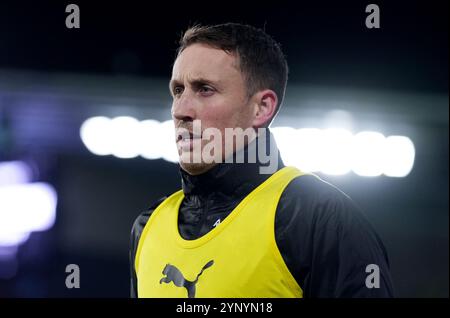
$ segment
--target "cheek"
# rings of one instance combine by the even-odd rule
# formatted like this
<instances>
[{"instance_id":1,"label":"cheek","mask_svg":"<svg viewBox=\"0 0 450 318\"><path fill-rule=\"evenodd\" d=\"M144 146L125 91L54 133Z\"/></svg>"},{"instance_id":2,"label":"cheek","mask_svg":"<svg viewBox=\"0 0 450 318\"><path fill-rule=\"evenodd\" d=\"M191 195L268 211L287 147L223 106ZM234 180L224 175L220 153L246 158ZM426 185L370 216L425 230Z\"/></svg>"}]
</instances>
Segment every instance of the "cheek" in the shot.
<instances>
[{"instance_id":1,"label":"cheek","mask_svg":"<svg viewBox=\"0 0 450 318\"><path fill-rule=\"evenodd\" d=\"M202 114L197 118L201 120L202 127L204 128L211 127L218 128L220 129L223 123L225 114L223 112L215 111L213 110L215 109L209 109L209 110L202 112Z\"/></svg>"},{"instance_id":2,"label":"cheek","mask_svg":"<svg viewBox=\"0 0 450 318\"><path fill-rule=\"evenodd\" d=\"M222 132L224 128L244 127L243 128L248 127L251 115L250 105L245 105L241 100L231 99L227 100L223 99L218 101L212 101L197 112L197 119L201 120L203 128L212 127L220 129Z\"/></svg>"},{"instance_id":3,"label":"cheek","mask_svg":"<svg viewBox=\"0 0 450 318\"><path fill-rule=\"evenodd\" d=\"M216 103L214 104L210 104L203 108L200 113L197 117L202 121L202 126L207 127L214 127L220 129L226 127L230 127L236 114L235 110L227 104L223 103Z\"/></svg>"}]
</instances>

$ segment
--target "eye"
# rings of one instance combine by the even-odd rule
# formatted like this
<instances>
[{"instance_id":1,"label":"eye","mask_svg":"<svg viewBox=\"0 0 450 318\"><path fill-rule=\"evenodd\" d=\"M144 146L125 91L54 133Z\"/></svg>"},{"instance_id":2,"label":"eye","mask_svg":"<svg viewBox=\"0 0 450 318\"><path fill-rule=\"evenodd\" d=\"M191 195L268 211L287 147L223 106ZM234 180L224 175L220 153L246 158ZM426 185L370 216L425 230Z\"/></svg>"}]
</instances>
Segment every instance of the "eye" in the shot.
<instances>
[{"instance_id":1,"label":"eye","mask_svg":"<svg viewBox=\"0 0 450 318\"><path fill-rule=\"evenodd\" d=\"M179 96L183 91L184 90L182 86L175 86L173 89L173 95L175 96Z\"/></svg>"},{"instance_id":2,"label":"eye","mask_svg":"<svg viewBox=\"0 0 450 318\"><path fill-rule=\"evenodd\" d=\"M212 87L205 85L204 85L200 87L199 90L200 93L205 96L209 96L213 94L214 93L214 89Z\"/></svg>"}]
</instances>

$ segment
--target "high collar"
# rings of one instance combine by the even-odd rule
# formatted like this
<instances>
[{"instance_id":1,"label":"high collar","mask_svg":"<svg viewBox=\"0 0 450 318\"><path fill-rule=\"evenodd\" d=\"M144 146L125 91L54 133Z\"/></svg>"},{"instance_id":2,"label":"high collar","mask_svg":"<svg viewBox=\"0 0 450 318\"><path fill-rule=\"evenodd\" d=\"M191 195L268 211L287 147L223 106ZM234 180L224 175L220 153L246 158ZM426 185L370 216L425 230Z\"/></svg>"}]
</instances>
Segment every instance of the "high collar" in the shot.
<instances>
[{"instance_id":1,"label":"high collar","mask_svg":"<svg viewBox=\"0 0 450 318\"><path fill-rule=\"evenodd\" d=\"M211 193L216 192L220 192L226 194L231 194L243 188L254 188L267 179L272 174L261 173L261 167L267 166L260 162L257 155L257 160L253 163L246 160L242 163L219 163L205 173L198 175L191 175L180 168L180 172L182 179L182 185L183 191L186 196L194 195L203 196L207 196ZM281 169L284 165L282 161L274 138L268 129L258 136L242 150L244 153L244 159L250 151L257 151L259 138L265 138L267 145L266 150L267 158L271 158L269 162L276 163L275 170Z\"/></svg>"}]
</instances>

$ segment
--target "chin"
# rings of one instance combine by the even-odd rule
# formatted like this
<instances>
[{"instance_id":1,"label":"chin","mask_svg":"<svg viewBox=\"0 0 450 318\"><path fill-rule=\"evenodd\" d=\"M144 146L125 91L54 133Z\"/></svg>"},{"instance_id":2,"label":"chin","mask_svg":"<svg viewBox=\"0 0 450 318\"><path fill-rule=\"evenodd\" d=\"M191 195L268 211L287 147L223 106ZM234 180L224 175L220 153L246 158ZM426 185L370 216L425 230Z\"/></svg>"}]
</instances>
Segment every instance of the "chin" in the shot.
<instances>
[{"instance_id":1,"label":"chin","mask_svg":"<svg viewBox=\"0 0 450 318\"><path fill-rule=\"evenodd\" d=\"M216 163L207 164L205 163L184 163L180 160L180 165L183 170L191 175L198 175L202 174L206 172L216 165Z\"/></svg>"}]
</instances>

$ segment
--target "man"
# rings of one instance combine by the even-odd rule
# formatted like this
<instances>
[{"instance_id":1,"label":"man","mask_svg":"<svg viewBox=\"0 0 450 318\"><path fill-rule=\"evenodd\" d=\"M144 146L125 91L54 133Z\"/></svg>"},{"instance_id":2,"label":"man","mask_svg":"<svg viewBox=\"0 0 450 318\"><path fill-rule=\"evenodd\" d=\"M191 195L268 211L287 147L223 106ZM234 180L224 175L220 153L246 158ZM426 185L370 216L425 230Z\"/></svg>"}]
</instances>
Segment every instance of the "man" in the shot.
<instances>
[{"instance_id":1,"label":"man","mask_svg":"<svg viewBox=\"0 0 450 318\"><path fill-rule=\"evenodd\" d=\"M391 297L393 293L386 252L380 239L350 198L336 188L312 174L306 174L292 167L284 167L274 140L268 127L279 109L284 96L288 70L286 61L278 44L263 31L246 25L229 23L221 25L202 27L198 26L188 29L182 38L173 69L169 88L173 97L172 116L175 124L182 182L182 190L158 201L138 217L133 226L131 238L131 297ZM227 132L231 129L234 134L231 139ZM253 161L255 150L258 155Z\"/></svg>"}]
</instances>

